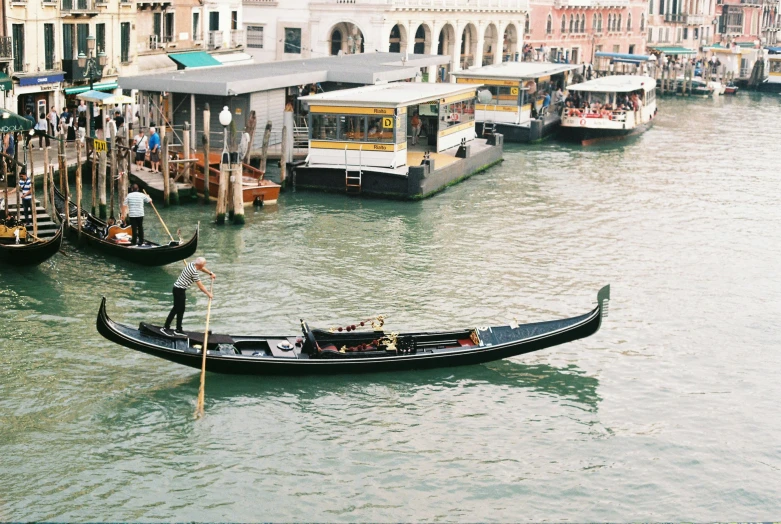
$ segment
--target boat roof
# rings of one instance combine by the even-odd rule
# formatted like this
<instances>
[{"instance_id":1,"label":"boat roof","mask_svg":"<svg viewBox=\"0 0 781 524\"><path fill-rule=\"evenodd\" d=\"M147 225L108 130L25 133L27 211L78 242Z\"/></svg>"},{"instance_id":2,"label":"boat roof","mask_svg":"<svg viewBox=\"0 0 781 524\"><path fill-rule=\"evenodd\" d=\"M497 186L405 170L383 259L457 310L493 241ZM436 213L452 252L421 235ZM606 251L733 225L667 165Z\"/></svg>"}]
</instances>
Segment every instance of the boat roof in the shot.
<instances>
[{"instance_id":1,"label":"boat roof","mask_svg":"<svg viewBox=\"0 0 781 524\"><path fill-rule=\"evenodd\" d=\"M202 95L231 96L314 83L333 82L345 82L370 85L380 82L389 82L414 78L423 67L433 68L449 62L450 56L418 54L382 53L377 52L250 64L226 65L215 67L199 67L178 71L130 76L121 76L118 81L121 88L155 92L172 92Z\"/></svg>"},{"instance_id":2,"label":"boat roof","mask_svg":"<svg viewBox=\"0 0 781 524\"><path fill-rule=\"evenodd\" d=\"M311 104L319 104L352 107L404 107L461 94L474 93L477 85L471 84L432 83L414 82L397 82L328 92L299 98L299 100Z\"/></svg>"},{"instance_id":3,"label":"boat roof","mask_svg":"<svg viewBox=\"0 0 781 524\"><path fill-rule=\"evenodd\" d=\"M542 77L582 68L582 64L561 64L546 62L504 62L500 64L494 64L466 70L454 72L452 76L467 78L515 79L529 79Z\"/></svg>"},{"instance_id":4,"label":"boat roof","mask_svg":"<svg viewBox=\"0 0 781 524\"><path fill-rule=\"evenodd\" d=\"M654 79L648 76L626 75L612 75L598 78L585 82L568 86L568 90L587 92L629 92L642 89L648 91L655 89L656 83Z\"/></svg>"}]
</instances>

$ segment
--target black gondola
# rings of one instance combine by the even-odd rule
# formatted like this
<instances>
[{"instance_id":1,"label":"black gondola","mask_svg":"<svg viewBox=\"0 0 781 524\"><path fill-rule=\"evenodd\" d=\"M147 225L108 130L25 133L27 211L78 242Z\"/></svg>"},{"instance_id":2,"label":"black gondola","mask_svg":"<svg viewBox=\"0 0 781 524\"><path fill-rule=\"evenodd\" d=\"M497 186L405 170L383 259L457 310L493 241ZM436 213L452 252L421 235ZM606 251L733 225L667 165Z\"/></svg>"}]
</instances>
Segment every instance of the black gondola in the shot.
<instances>
[{"instance_id":1,"label":"black gondola","mask_svg":"<svg viewBox=\"0 0 781 524\"><path fill-rule=\"evenodd\" d=\"M421 332L394 334L386 331L353 331L344 333L312 329L302 320L303 336L238 336L210 334L208 340L206 370L221 373L255 375L300 375L396 371L479 364L523 354L587 337L597 332L607 311L610 294L609 285L598 292L597 306L586 314L566 319L520 325L485 327L439 332ZM195 368L201 368L204 333L190 332L178 337L156 326L143 323L137 328L117 323L109 318L104 297L97 316L97 329L106 338L120 345Z\"/></svg>"},{"instance_id":2,"label":"black gondola","mask_svg":"<svg viewBox=\"0 0 781 524\"><path fill-rule=\"evenodd\" d=\"M53 256L60 250L63 236L63 228L61 225L55 235L49 239L29 243L13 244L6 244L0 243L0 263L17 266L35 266L40 264Z\"/></svg>"},{"instance_id":3,"label":"black gondola","mask_svg":"<svg viewBox=\"0 0 781 524\"><path fill-rule=\"evenodd\" d=\"M186 259L192 256L197 248L199 233L198 225L193 236L188 242L172 242L166 245L162 245L147 241L142 247L120 244L106 239L105 237L108 227L106 223L82 209L82 240L88 245L93 246L105 253L135 263L148 266L160 266ZM76 225L77 206L70 201L69 206L70 226L68 230L69 239L78 240L78 231ZM54 190L56 207L60 220L64 220L65 198L55 186Z\"/></svg>"}]
</instances>

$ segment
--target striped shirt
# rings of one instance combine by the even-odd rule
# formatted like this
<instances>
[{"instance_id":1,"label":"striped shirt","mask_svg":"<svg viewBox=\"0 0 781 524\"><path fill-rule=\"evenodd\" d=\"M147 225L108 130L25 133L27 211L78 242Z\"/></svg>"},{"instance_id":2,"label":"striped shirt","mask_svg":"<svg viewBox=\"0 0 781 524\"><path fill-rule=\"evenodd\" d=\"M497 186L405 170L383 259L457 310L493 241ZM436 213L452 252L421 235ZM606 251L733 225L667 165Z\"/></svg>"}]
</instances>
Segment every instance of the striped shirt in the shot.
<instances>
[{"instance_id":1,"label":"striped shirt","mask_svg":"<svg viewBox=\"0 0 781 524\"><path fill-rule=\"evenodd\" d=\"M144 217L144 202L152 202L151 197L139 192L134 192L128 194L123 203L128 207L128 217Z\"/></svg>"},{"instance_id":2,"label":"striped shirt","mask_svg":"<svg viewBox=\"0 0 781 524\"><path fill-rule=\"evenodd\" d=\"M174 286L181 289L186 289L190 287L193 283L200 280L198 276L198 271L195 266L195 262L189 262L186 266L176 281Z\"/></svg>"},{"instance_id":3,"label":"striped shirt","mask_svg":"<svg viewBox=\"0 0 781 524\"><path fill-rule=\"evenodd\" d=\"M21 195L25 195L25 193L30 193L22 198L26 200L31 200L31 181L29 177L24 180L19 179L19 187Z\"/></svg>"}]
</instances>

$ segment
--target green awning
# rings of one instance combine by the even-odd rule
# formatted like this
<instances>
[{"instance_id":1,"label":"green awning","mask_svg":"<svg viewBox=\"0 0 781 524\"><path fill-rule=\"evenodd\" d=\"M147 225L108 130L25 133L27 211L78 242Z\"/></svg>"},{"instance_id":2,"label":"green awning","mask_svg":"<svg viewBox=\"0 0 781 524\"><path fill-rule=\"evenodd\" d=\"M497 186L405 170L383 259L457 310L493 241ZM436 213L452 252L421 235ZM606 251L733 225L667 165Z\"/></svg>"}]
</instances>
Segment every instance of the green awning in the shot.
<instances>
[{"instance_id":1,"label":"green awning","mask_svg":"<svg viewBox=\"0 0 781 524\"><path fill-rule=\"evenodd\" d=\"M4 91L6 92L11 90L13 84L12 80L8 74L0 72L0 91Z\"/></svg>"},{"instance_id":2,"label":"green awning","mask_svg":"<svg viewBox=\"0 0 781 524\"><path fill-rule=\"evenodd\" d=\"M212 66L221 66L222 64L208 53L202 51L170 54L169 53L168 57L184 68L194 68Z\"/></svg>"},{"instance_id":3,"label":"green awning","mask_svg":"<svg viewBox=\"0 0 781 524\"><path fill-rule=\"evenodd\" d=\"M119 88L117 82L104 82L100 83L95 83L93 87L94 90L103 91L113 90ZM86 92L90 90L90 86L88 85L81 86L68 88L64 90L65 95L74 95Z\"/></svg>"},{"instance_id":4,"label":"green awning","mask_svg":"<svg viewBox=\"0 0 781 524\"><path fill-rule=\"evenodd\" d=\"M658 46L647 46L647 48L663 53L667 55L692 55L698 53L694 50L678 46L656 47Z\"/></svg>"}]
</instances>

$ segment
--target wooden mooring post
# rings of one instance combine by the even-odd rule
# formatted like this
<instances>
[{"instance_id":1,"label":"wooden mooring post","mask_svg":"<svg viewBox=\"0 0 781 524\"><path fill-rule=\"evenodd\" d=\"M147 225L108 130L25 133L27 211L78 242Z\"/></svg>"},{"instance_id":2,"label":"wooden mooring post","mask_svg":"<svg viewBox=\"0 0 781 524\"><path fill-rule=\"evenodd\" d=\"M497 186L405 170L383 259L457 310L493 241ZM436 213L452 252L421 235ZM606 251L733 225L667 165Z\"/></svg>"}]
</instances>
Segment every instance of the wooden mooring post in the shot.
<instances>
[{"instance_id":1,"label":"wooden mooring post","mask_svg":"<svg viewBox=\"0 0 781 524\"><path fill-rule=\"evenodd\" d=\"M265 174L266 170L269 144L272 127L272 122L273 121L269 120L266 125L265 129L264 134L261 152L261 157L260 161L259 170Z\"/></svg>"},{"instance_id":2,"label":"wooden mooring post","mask_svg":"<svg viewBox=\"0 0 781 524\"><path fill-rule=\"evenodd\" d=\"M104 219L107 217L106 179L107 161L107 156L106 151L101 151L99 154L99 163L97 177L98 175L98 214L99 218ZM94 149L94 142L93 147Z\"/></svg>"},{"instance_id":3,"label":"wooden mooring post","mask_svg":"<svg viewBox=\"0 0 781 524\"><path fill-rule=\"evenodd\" d=\"M81 142L77 140L76 149L76 197L78 242L80 243L82 239L82 216L81 212L82 206L82 175L81 152ZM66 202L65 207L68 208L69 204Z\"/></svg>"},{"instance_id":4,"label":"wooden mooring post","mask_svg":"<svg viewBox=\"0 0 781 524\"><path fill-rule=\"evenodd\" d=\"M288 148L292 145L288 144L287 130L287 126L283 126L282 131L281 153L280 164L280 185L285 188L288 151Z\"/></svg>"},{"instance_id":5,"label":"wooden mooring post","mask_svg":"<svg viewBox=\"0 0 781 524\"><path fill-rule=\"evenodd\" d=\"M97 174L98 164L97 155L94 146L94 141L93 146L91 150L92 159L91 163L92 171L91 184L92 200L91 213L96 216L97 210ZM88 154L84 156L89 156L89 149L87 153Z\"/></svg>"},{"instance_id":6,"label":"wooden mooring post","mask_svg":"<svg viewBox=\"0 0 781 524\"><path fill-rule=\"evenodd\" d=\"M228 181L230 174L230 166L225 161L224 154L220 164L220 172L216 214L216 223L221 225L225 223L225 217L227 205Z\"/></svg>"},{"instance_id":7,"label":"wooden mooring post","mask_svg":"<svg viewBox=\"0 0 781 524\"><path fill-rule=\"evenodd\" d=\"M163 181L163 187L164 207L169 207L171 200L171 193L169 169L169 135L162 136L161 160Z\"/></svg>"},{"instance_id":8,"label":"wooden mooring post","mask_svg":"<svg viewBox=\"0 0 781 524\"><path fill-rule=\"evenodd\" d=\"M48 149L44 149L43 182L43 206L47 213L49 212L49 190L48 186L49 176L49 164ZM53 208L53 200L51 203ZM52 216L54 216L52 212Z\"/></svg>"},{"instance_id":9,"label":"wooden mooring post","mask_svg":"<svg viewBox=\"0 0 781 524\"><path fill-rule=\"evenodd\" d=\"M118 171L117 158L117 144L116 127L113 125L109 125L111 158L110 181L109 185L110 195L110 218L115 219L114 211L115 207L115 195L116 179ZM80 172L81 166L78 167Z\"/></svg>"},{"instance_id":10,"label":"wooden mooring post","mask_svg":"<svg viewBox=\"0 0 781 524\"><path fill-rule=\"evenodd\" d=\"M37 239L38 235L37 218L37 203L35 193L35 184L34 167L32 149L29 150L28 165L29 169L27 174L30 180L31 196L31 208L33 228L33 237ZM19 208L21 204L21 192L17 200L17 208Z\"/></svg>"},{"instance_id":11,"label":"wooden mooring post","mask_svg":"<svg viewBox=\"0 0 781 524\"><path fill-rule=\"evenodd\" d=\"M231 164L231 178L233 190L232 193L232 218L233 224L239 225L243 225L245 222L243 195L243 167L242 158L239 158L237 162Z\"/></svg>"},{"instance_id":12,"label":"wooden mooring post","mask_svg":"<svg viewBox=\"0 0 781 524\"><path fill-rule=\"evenodd\" d=\"M190 122L184 122L183 137L183 158L186 160L190 160L191 156L190 133ZM190 173L191 167L191 162L186 162L184 166L183 182L187 184L191 183Z\"/></svg>"},{"instance_id":13,"label":"wooden mooring post","mask_svg":"<svg viewBox=\"0 0 781 524\"><path fill-rule=\"evenodd\" d=\"M203 112L203 148L204 164L203 168L204 184L203 195L204 203L208 205L210 198L209 194L210 190L210 163L209 159L210 151L210 113L209 104L206 102Z\"/></svg>"}]
</instances>

